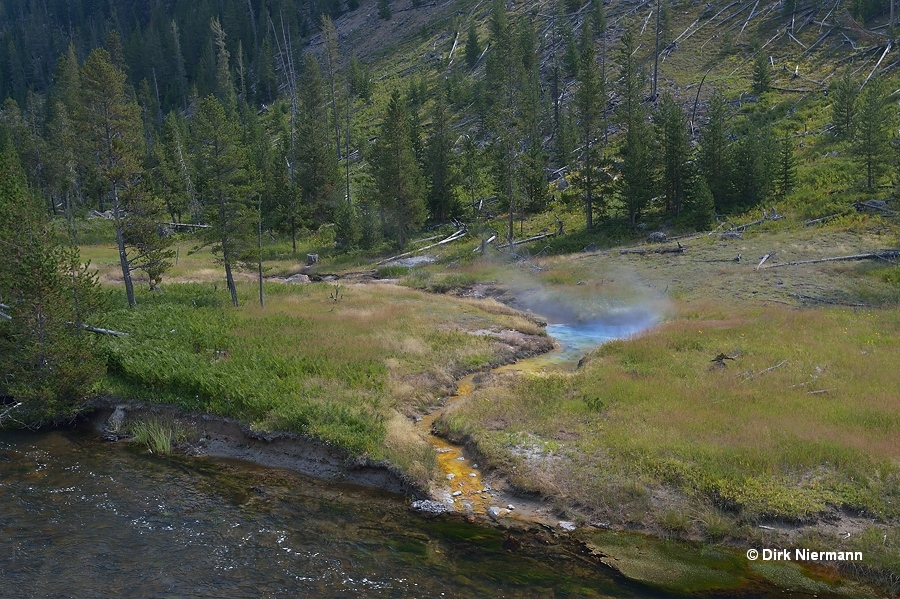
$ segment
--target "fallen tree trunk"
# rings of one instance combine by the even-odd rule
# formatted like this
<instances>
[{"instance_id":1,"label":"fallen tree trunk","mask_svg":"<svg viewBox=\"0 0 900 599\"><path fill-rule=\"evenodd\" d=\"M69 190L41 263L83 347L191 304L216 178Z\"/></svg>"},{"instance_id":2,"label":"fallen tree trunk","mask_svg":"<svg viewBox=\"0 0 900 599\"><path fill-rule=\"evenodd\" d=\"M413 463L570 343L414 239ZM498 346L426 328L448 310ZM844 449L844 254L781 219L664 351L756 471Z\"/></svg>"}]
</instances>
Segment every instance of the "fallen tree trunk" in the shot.
<instances>
[{"instance_id":1,"label":"fallen tree trunk","mask_svg":"<svg viewBox=\"0 0 900 599\"><path fill-rule=\"evenodd\" d=\"M126 337L130 335L125 332L118 331L90 326L82 323L81 328L85 330L93 333L111 336L120 337Z\"/></svg>"},{"instance_id":2,"label":"fallen tree trunk","mask_svg":"<svg viewBox=\"0 0 900 599\"><path fill-rule=\"evenodd\" d=\"M825 222L834 218L841 216L841 214L834 214L819 218L808 220L805 222L805 226L811 226L818 223Z\"/></svg>"},{"instance_id":3,"label":"fallen tree trunk","mask_svg":"<svg viewBox=\"0 0 900 599\"><path fill-rule=\"evenodd\" d=\"M866 304L861 303L857 303L845 302L801 294L792 294L792 296L798 299L802 299L835 305L838 305L854 307L866 307Z\"/></svg>"},{"instance_id":4,"label":"fallen tree trunk","mask_svg":"<svg viewBox=\"0 0 900 599\"><path fill-rule=\"evenodd\" d=\"M675 247L645 249L624 249L620 250L620 254L636 254L640 255L653 254L675 254L673 253L682 254L686 250L686 246L682 246L680 243Z\"/></svg>"},{"instance_id":5,"label":"fallen tree trunk","mask_svg":"<svg viewBox=\"0 0 900 599\"><path fill-rule=\"evenodd\" d=\"M98 334L120 337L127 337L129 333L96 327L95 327L82 323L75 326L78 326L84 330ZM0 318L8 321L12 321L12 316L0 310ZM7 310L10 307L0 303L0 308ZM68 323L66 324L74 325L74 323Z\"/></svg>"},{"instance_id":6,"label":"fallen tree trunk","mask_svg":"<svg viewBox=\"0 0 900 599\"><path fill-rule=\"evenodd\" d=\"M378 265L415 254L415 253L427 250L459 239L466 235L467 229L463 228L458 230L448 237L439 242L407 252L384 259L374 264Z\"/></svg>"},{"instance_id":7,"label":"fallen tree trunk","mask_svg":"<svg viewBox=\"0 0 900 599\"><path fill-rule=\"evenodd\" d=\"M891 249L878 252L850 255L824 258L811 260L793 261L779 264L775 264L765 268L764 270L786 266L792 266L830 262L841 261L847 261L871 259L878 259L890 261L900 257L900 249Z\"/></svg>"},{"instance_id":8,"label":"fallen tree trunk","mask_svg":"<svg viewBox=\"0 0 900 599\"><path fill-rule=\"evenodd\" d=\"M516 241L513 242L512 246L514 247L518 245L535 241L542 239L551 237L556 235L556 233L547 233ZM497 246L498 249L504 249L510 247L509 243Z\"/></svg>"}]
</instances>

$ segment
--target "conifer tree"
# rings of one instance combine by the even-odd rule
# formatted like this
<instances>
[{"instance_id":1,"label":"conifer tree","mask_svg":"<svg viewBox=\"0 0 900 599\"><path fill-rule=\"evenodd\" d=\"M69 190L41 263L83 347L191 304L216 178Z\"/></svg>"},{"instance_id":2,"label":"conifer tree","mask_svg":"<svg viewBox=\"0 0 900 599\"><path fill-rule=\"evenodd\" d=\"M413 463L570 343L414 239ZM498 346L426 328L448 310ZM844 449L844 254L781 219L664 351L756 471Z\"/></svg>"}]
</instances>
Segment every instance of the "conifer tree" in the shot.
<instances>
[{"instance_id":1,"label":"conifer tree","mask_svg":"<svg viewBox=\"0 0 900 599\"><path fill-rule=\"evenodd\" d=\"M520 90L519 85L522 78L522 62L514 55L515 39L509 23L506 8L502 0L494 0L490 20L491 47L486 66L486 79L489 87L490 111L487 118L489 127L494 135L493 147L495 160L495 171L500 201L508 205L508 217L507 238L511 242L514 235L513 221L516 209L516 175L518 168L518 152L521 133L519 129Z\"/></svg>"},{"instance_id":2,"label":"conifer tree","mask_svg":"<svg viewBox=\"0 0 900 599\"><path fill-rule=\"evenodd\" d=\"M796 181L796 168L797 162L794 153L794 145L790 135L786 133L780 141L778 151L778 171L776 177L775 185L777 194L782 198L786 197L794 188Z\"/></svg>"},{"instance_id":3,"label":"conifer tree","mask_svg":"<svg viewBox=\"0 0 900 599\"><path fill-rule=\"evenodd\" d=\"M595 54L595 49L589 21L583 24L581 64L579 71L579 84L575 94L575 105L578 116L581 147L581 164L585 190L585 203L586 229L593 229L594 196L598 181L598 170L602 156L602 110L605 103L605 83L601 78Z\"/></svg>"},{"instance_id":4,"label":"conifer tree","mask_svg":"<svg viewBox=\"0 0 900 599\"><path fill-rule=\"evenodd\" d=\"M853 128L855 124L860 90L858 84L854 81L850 70L848 69L841 78L836 81L831 90L832 110L832 116L835 135L840 139L852 139L854 133Z\"/></svg>"},{"instance_id":5,"label":"conifer tree","mask_svg":"<svg viewBox=\"0 0 900 599\"><path fill-rule=\"evenodd\" d=\"M481 55L482 50L480 46L477 30L474 21L471 21L469 26L466 41L465 57L467 65L470 69L474 67Z\"/></svg>"},{"instance_id":6,"label":"conifer tree","mask_svg":"<svg viewBox=\"0 0 900 599\"><path fill-rule=\"evenodd\" d=\"M867 189L873 189L889 163L891 132L895 111L891 110L890 97L883 79L876 76L871 79L861 94L859 100L859 107L853 128L854 134L852 147L854 156L863 169Z\"/></svg>"},{"instance_id":7,"label":"conifer tree","mask_svg":"<svg viewBox=\"0 0 900 599\"><path fill-rule=\"evenodd\" d=\"M327 15L323 15L321 27L324 44L324 56L325 73L328 79L330 95L331 113L334 136L336 157L339 161L342 155L341 150L340 120L337 104L337 95L336 91L339 59L337 34L332 21Z\"/></svg>"},{"instance_id":8,"label":"conifer tree","mask_svg":"<svg viewBox=\"0 0 900 599\"><path fill-rule=\"evenodd\" d=\"M120 263L129 307L136 305L132 277L132 265L129 260L125 234L126 213L123 204L123 192L136 185L141 174L142 140L139 109L135 101L128 97L125 81L125 74L112 63L109 53L102 48L92 52L82 66L81 76L82 88L82 107L81 118L88 145L96 161L98 173L106 192L110 193Z\"/></svg>"},{"instance_id":9,"label":"conifer tree","mask_svg":"<svg viewBox=\"0 0 900 599\"><path fill-rule=\"evenodd\" d=\"M625 130L625 140L620 149L622 164L620 188L626 207L630 224L635 225L641 212L651 198L654 185L652 174L653 154L652 142L653 136L646 118L646 111L642 105L644 82L644 74L635 57L635 37L633 31L629 26L622 36L619 54L619 89L620 103L617 109L617 116L621 125Z\"/></svg>"},{"instance_id":10,"label":"conifer tree","mask_svg":"<svg viewBox=\"0 0 900 599\"><path fill-rule=\"evenodd\" d=\"M203 230L203 241L219 254L225 269L226 283L234 306L239 305L233 271L250 253L252 245L250 239L256 219L256 212L250 205L250 180L246 152L241 140L240 130L234 118L228 115L219 100L212 95L201 100L191 123L193 146L194 169L196 173L196 187L205 220L209 227Z\"/></svg>"},{"instance_id":11,"label":"conifer tree","mask_svg":"<svg viewBox=\"0 0 900 599\"><path fill-rule=\"evenodd\" d=\"M764 201L773 193L778 164L778 143L775 137L770 123L762 117L755 119L751 119L749 131L734 144L730 178L734 191L731 205L726 207L746 210L758 205Z\"/></svg>"},{"instance_id":12,"label":"conifer tree","mask_svg":"<svg viewBox=\"0 0 900 599\"><path fill-rule=\"evenodd\" d=\"M455 194L456 168L454 163L453 144L454 140L451 132L447 105L443 93L438 94L432 114L430 135L425 150L426 160L427 190L428 208L430 216L434 221L442 223L459 212Z\"/></svg>"},{"instance_id":13,"label":"conifer tree","mask_svg":"<svg viewBox=\"0 0 900 599\"><path fill-rule=\"evenodd\" d=\"M758 50L754 60L753 66L752 89L755 94L762 94L769 90L771 85L771 81L770 62L768 57L762 50Z\"/></svg>"},{"instance_id":14,"label":"conifer tree","mask_svg":"<svg viewBox=\"0 0 900 599\"><path fill-rule=\"evenodd\" d=\"M658 111L654 116L654 122L658 142L662 191L666 198L666 211L678 216L682 208L689 177L688 166L690 158L690 148L687 130L687 121L682 110L669 93L665 93L660 103Z\"/></svg>"},{"instance_id":15,"label":"conifer tree","mask_svg":"<svg viewBox=\"0 0 900 599\"><path fill-rule=\"evenodd\" d=\"M299 196L293 196L302 204L292 204L285 215L289 218L293 238L303 212L310 215L316 224L323 224L333 217L335 206L333 198L339 182L339 172L337 158L329 141L326 93L325 85L315 57L309 54L304 58L303 79L299 101L299 112L295 121L294 152L292 159L295 171L295 180L299 188Z\"/></svg>"},{"instance_id":16,"label":"conifer tree","mask_svg":"<svg viewBox=\"0 0 900 599\"><path fill-rule=\"evenodd\" d=\"M713 196L716 211L723 212L726 208L730 191L729 184L730 170L730 158L725 99L717 90L712 96L709 103L709 119L707 125L701 130L700 149L700 170Z\"/></svg>"},{"instance_id":17,"label":"conifer tree","mask_svg":"<svg viewBox=\"0 0 900 599\"><path fill-rule=\"evenodd\" d=\"M230 55L225 42L226 34L218 18L213 18L210 25L216 49L215 62L215 93L226 110L232 114L236 114L238 106L236 93L230 65Z\"/></svg>"},{"instance_id":18,"label":"conifer tree","mask_svg":"<svg viewBox=\"0 0 900 599\"><path fill-rule=\"evenodd\" d=\"M370 162L377 200L381 214L383 228L387 237L395 239L399 248L405 245L408 231L422 225L425 215L425 183L411 145L409 130L409 121L406 111L406 103L402 98L399 91L395 90L392 95L379 136L374 145Z\"/></svg>"},{"instance_id":19,"label":"conifer tree","mask_svg":"<svg viewBox=\"0 0 900 599\"><path fill-rule=\"evenodd\" d=\"M8 399L0 405L0 426L38 427L49 423L71 421L80 410L94 383L104 372L104 363L81 324L101 307L102 298L96 276L81 263L75 246L60 246L53 242L54 236L41 208L28 191L24 175L6 135L0 132L0 252L4 256L0 263L0 394Z\"/></svg>"}]
</instances>

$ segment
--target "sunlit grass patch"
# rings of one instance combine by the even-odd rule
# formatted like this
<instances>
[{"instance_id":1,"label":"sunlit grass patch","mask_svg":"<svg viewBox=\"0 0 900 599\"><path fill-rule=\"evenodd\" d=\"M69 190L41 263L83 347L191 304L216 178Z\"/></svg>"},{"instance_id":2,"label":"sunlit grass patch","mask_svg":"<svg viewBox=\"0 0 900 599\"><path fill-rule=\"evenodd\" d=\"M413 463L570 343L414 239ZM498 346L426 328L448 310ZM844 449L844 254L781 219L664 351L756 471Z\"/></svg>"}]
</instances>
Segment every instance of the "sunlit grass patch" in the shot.
<instances>
[{"instance_id":1,"label":"sunlit grass patch","mask_svg":"<svg viewBox=\"0 0 900 599\"><path fill-rule=\"evenodd\" d=\"M321 282L297 286L266 284L267 300L265 309L253 304L256 288L251 284L238 285L242 308L231 308L225 288L212 284L167 284L158 292L140 294L137 308L116 310L106 315L106 325L129 333L128 337L108 339L109 373L107 391L173 404L185 409L234 417L262 430L287 430L307 434L359 455L389 461L419 483L433 475L434 465L425 455L420 434L412 430L411 422L396 415L412 416L452 391L456 375L484 368L496 359L496 342L489 337L469 334L467 330L497 330L517 324L530 329L535 325L490 302L463 301L449 296L432 296L412 289L387 285L345 285L337 302L329 296L332 286Z\"/></svg>"},{"instance_id":2,"label":"sunlit grass patch","mask_svg":"<svg viewBox=\"0 0 900 599\"><path fill-rule=\"evenodd\" d=\"M525 376L510 385L496 385L476 393L446 420L451 428L467 433L497 461L517 464L520 478L528 478L529 463L513 459L519 451L510 434L520 431L560 441L562 446L582 457L555 462L546 491L564 486L567 499L600 511L608 509L602 497L617 494L624 476L651 488L663 485L749 520L772 517L805 520L834 508L848 508L879 517L896 517L900 512L900 417L896 358L900 353L900 310L794 310L783 308L732 308L710 303L679 308L679 317L644 337L604 344L579 372ZM549 479L545 468L532 465L540 482Z\"/></svg>"}]
</instances>

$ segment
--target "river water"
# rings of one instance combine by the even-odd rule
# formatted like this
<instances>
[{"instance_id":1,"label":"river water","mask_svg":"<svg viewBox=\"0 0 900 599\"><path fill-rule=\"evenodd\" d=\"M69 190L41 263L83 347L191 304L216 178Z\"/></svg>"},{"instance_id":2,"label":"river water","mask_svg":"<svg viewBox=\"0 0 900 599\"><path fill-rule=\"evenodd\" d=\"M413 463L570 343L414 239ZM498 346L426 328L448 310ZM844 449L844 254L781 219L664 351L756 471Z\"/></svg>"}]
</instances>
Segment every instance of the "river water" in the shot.
<instances>
[{"instance_id":1,"label":"river water","mask_svg":"<svg viewBox=\"0 0 900 599\"><path fill-rule=\"evenodd\" d=\"M578 554L575 547L555 543L549 534L505 533L448 516L431 517L410 511L404 498L353 486L338 486L285 471L259 468L247 463L208 459L160 458L123 444L101 444L90 432L60 431L41 434L3 432L0 442L0 597L260 598L267 597L651 597L660 596L624 580Z\"/></svg>"},{"instance_id":2,"label":"river water","mask_svg":"<svg viewBox=\"0 0 900 599\"><path fill-rule=\"evenodd\" d=\"M471 523L456 515L431 516L410 510L406 498L350 485L337 485L291 472L230 460L154 456L134 445L98 442L95 433L84 429L43 433L0 432L0 597L258 598L279 597L636 597L681 597L693 595L660 591L626 579L587 554L582 545L545 528L508 532ZM730 592L705 591L702 596L779 597L792 594L790 585L780 587L767 581L743 585L745 567L729 556L734 583ZM583 351L592 333L550 325L564 346L549 362L566 353L565 364Z\"/></svg>"}]
</instances>

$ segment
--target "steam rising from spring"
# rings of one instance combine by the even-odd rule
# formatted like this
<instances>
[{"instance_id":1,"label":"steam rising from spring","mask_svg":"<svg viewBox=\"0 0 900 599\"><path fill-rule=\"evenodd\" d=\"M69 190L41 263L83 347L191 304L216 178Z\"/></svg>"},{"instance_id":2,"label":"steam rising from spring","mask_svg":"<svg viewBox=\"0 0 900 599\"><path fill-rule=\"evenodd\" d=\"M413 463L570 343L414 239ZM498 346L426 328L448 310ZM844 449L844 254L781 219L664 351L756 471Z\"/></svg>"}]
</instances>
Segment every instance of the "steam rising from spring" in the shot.
<instances>
[{"instance_id":1,"label":"steam rising from spring","mask_svg":"<svg viewBox=\"0 0 900 599\"><path fill-rule=\"evenodd\" d=\"M605 342L638 334L659 324L669 310L669 302L662 293L656 292L627 272L601 273L581 270L585 278L577 284L549 284L541 280L543 276L517 270L507 285L515 297L515 306L534 313L547 321L547 332L561 345L554 362L577 362L581 356Z\"/></svg>"}]
</instances>

